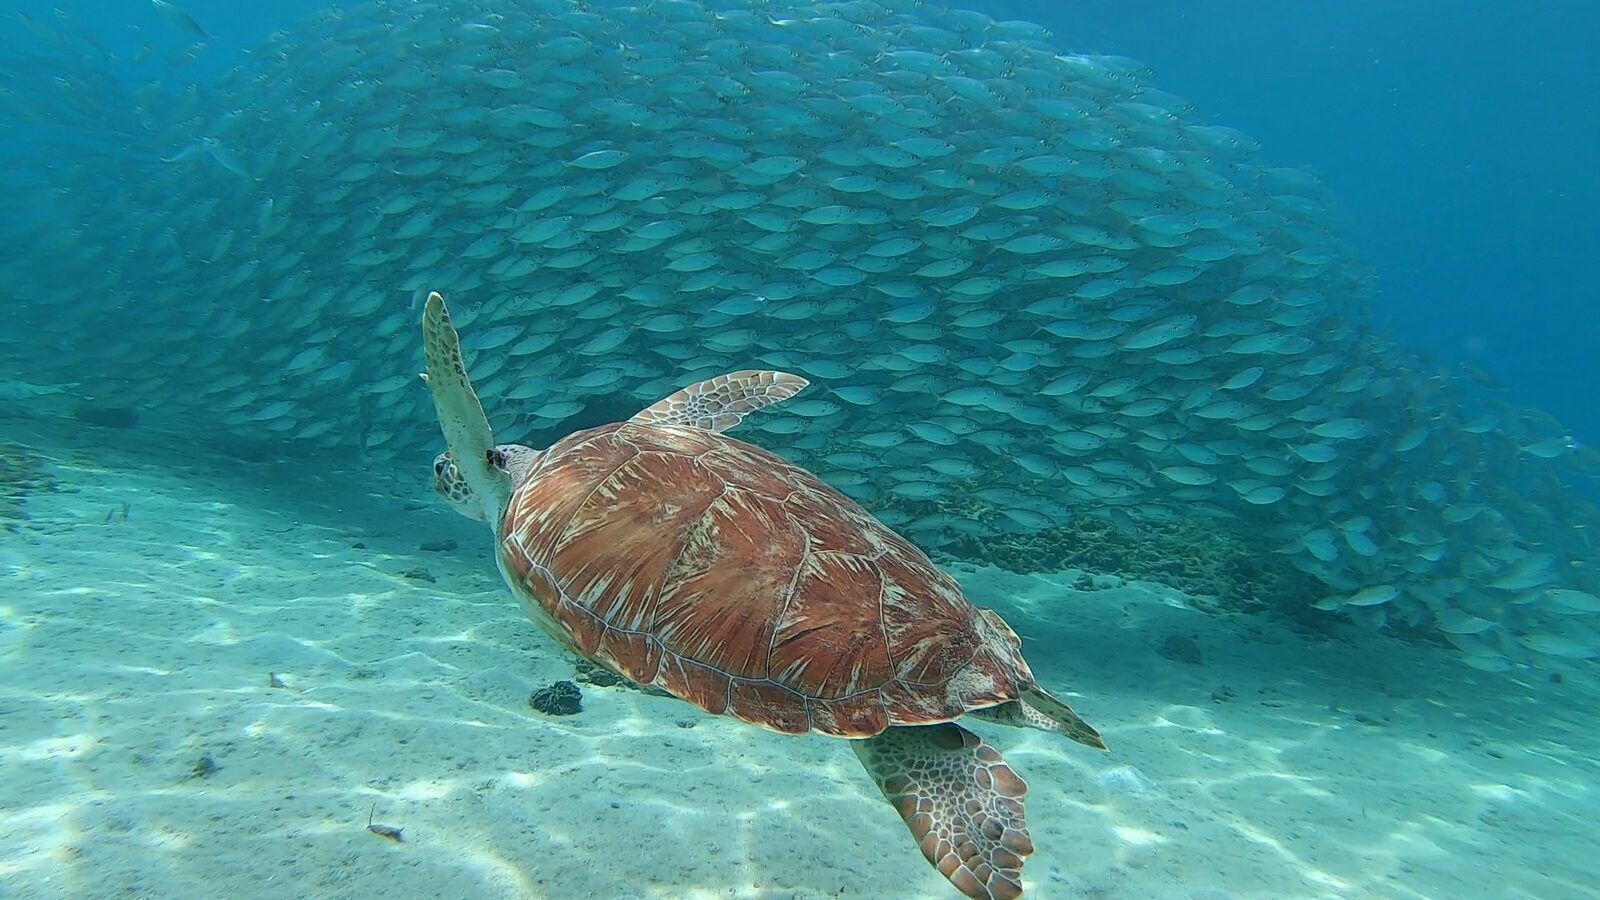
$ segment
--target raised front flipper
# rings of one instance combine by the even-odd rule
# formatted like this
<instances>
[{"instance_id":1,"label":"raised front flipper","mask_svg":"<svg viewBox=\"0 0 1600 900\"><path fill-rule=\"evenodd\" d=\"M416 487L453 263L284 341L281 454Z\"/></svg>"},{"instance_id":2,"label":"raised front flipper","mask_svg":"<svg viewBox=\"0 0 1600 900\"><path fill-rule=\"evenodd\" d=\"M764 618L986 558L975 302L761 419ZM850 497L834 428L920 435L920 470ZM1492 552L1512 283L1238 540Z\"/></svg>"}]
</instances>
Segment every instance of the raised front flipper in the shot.
<instances>
[{"instance_id":1,"label":"raised front flipper","mask_svg":"<svg viewBox=\"0 0 1600 900\"><path fill-rule=\"evenodd\" d=\"M808 385L809 381L799 376L776 371L746 370L716 377L684 388L659 401L630 418L631 423L655 425L682 425L720 432L736 425L751 412L792 397Z\"/></svg>"},{"instance_id":2,"label":"raised front flipper","mask_svg":"<svg viewBox=\"0 0 1600 900\"><path fill-rule=\"evenodd\" d=\"M851 741L851 745L884 794L900 814L928 860L964 895L981 900L1008 900L1022 895L1021 870L1024 858L1034 850L1024 817L1025 782L1007 765L998 751L974 734L953 723L923 726L893 727L870 739Z\"/></svg>"},{"instance_id":3,"label":"raised front flipper","mask_svg":"<svg viewBox=\"0 0 1600 900\"><path fill-rule=\"evenodd\" d=\"M498 531L502 511L510 492L509 479L505 471L490 464L488 454L494 443L492 430L466 371L458 335L441 295L435 292L427 298L423 321L424 352L427 369L425 376L452 459L465 482L473 501L482 505L482 519Z\"/></svg>"}]
</instances>

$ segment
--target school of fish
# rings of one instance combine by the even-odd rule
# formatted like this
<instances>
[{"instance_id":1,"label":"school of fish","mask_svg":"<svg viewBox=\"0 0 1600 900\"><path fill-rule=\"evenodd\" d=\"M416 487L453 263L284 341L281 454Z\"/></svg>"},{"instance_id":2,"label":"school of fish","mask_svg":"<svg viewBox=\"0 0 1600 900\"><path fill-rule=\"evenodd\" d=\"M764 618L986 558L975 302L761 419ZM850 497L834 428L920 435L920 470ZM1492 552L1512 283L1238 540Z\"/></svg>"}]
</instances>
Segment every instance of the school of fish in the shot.
<instances>
[{"instance_id":1,"label":"school of fish","mask_svg":"<svg viewBox=\"0 0 1600 900\"><path fill-rule=\"evenodd\" d=\"M418 380L417 301L437 289L458 309L473 374L507 438L554 436L624 416L686 384L743 367L791 370L815 382L809 392L744 425L741 435L797 459L927 549L1047 530L1077 516L1107 516L1129 529L1185 517L1248 536L1326 586L1304 602L1364 623L1435 633L1480 670L1556 665L1600 655L1600 580L1595 571L1594 457L1555 422L1406 350L1375 327L1376 281L1339 235L1330 199L1312 174L1268 165L1247 135L1205 121L1130 59L1076 54L1038 26L905 0L809 3L654 0L631 6L548 0L377 1L337 9L271 39L215 84L195 89L126 84L115 57L69 21L27 20L33 43L5 52L0 124L21 139L3 151L12 202L0 218L7 286L28 298L12 319L46 338L3 343L31 379L183 418L195 432L277 440L426 472L438 435Z\"/></svg>"}]
</instances>

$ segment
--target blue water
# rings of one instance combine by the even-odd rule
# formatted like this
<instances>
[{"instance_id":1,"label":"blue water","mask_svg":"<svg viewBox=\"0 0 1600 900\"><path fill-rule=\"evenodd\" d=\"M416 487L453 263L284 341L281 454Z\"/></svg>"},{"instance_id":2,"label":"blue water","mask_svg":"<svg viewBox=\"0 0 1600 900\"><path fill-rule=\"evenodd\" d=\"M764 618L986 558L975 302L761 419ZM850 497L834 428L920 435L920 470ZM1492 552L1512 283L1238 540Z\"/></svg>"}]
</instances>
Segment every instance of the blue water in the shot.
<instances>
[{"instance_id":1,"label":"blue water","mask_svg":"<svg viewBox=\"0 0 1600 900\"><path fill-rule=\"evenodd\" d=\"M1046 24L1070 50L1128 56L1156 69L1158 86L1189 99L1208 120L1242 130L1260 141L1270 161L1309 168L1323 177L1349 217L1347 234L1377 271L1382 292L1377 312L1391 318L1402 342L1432 353L1444 368L1468 363L1505 387L1516 403L1551 411L1581 440L1600 445L1600 408L1592 400L1600 376L1600 270L1595 239L1600 222L1600 5L1575 0L1527 4L1498 0L1330 0L1269 4L1243 0L1077 0L949 4Z\"/></svg>"},{"instance_id":2,"label":"blue water","mask_svg":"<svg viewBox=\"0 0 1600 900\"><path fill-rule=\"evenodd\" d=\"M1206 120L1240 129L1260 141L1270 161L1313 169L1323 177L1349 217L1347 234L1377 271L1382 292L1378 312L1391 320L1403 342L1428 352L1448 371L1467 363L1504 388L1515 403L1551 411L1581 440L1600 445L1600 408L1591 403L1592 385L1600 381L1600 274L1595 265L1594 237L1600 222L1600 54L1594 53L1600 6L1580 0L1546 2L1331 0L1270 4L1243 1L995 0L954 5L1046 24L1067 49L1132 57L1157 70L1159 87L1192 101ZM280 0L269 5L193 0L183 5L214 37L195 61L173 72L146 67L143 74L203 84L236 63L266 36L328 7L322 0ZM24 0L19 9L41 20L59 7L85 21L112 52L125 54L145 44L182 48L190 39L146 3ZM25 43L28 34L7 21L0 29Z\"/></svg>"},{"instance_id":3,"label":"blue water","mask_svg":"<svg viewBox=\"0 0 1600 900\"><path fill-rule=\"evenodd\" d=\"M1312 0L1290 3L1211 0L1190 3L1014 1L970 6L1048 24L1064 44L1078 49L1128 56L1155 68L1160 86L1192 101L1207 118L1251 133L1278 164L1307 166L1323 176L1350 218L1349 235L1377 270L1383 292L1379 311L1391 317L1405 342L1433 353L1443 365L1471 363L1504 385L1518 402L1550 410L1589 443L1600 442L1600 408L1592 403L1592 387L1600 378L1600 288L1594 243L1600 211L1600 78L1600 5L1574 0L1529 4L1488 0Z\"/></svg>"}]
</instances>

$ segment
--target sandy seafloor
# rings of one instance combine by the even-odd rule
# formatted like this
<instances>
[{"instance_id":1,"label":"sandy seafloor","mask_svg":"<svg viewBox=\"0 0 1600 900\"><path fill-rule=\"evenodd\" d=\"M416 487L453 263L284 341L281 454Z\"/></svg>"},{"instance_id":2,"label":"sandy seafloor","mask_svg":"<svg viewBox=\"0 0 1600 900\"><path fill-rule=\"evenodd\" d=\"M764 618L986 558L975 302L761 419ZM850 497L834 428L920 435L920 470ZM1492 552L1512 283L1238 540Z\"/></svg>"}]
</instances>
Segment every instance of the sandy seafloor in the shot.
<instances>
[{"instance_id":1,"label":"sandy seafloor","mask_svg":"<svg viewBox=\"0 0 1600 900\"><path fill-rule=\"evenodd\" d=\"M530 691L573 674L571 664L522 617L491 565L483 527L454 516L427 490L427 458L402 471L358 461L245 463L149 430L108 430L0 416L0 436L45 453L60 490L32 495L16 531L0 531L0 897L953 898L845 747L833 739L782 737L628 689L585 687L582 714L553 720L528 708ZM1457 663L1447 651L1349 628L1333 639L1307 636L1272 618L1204 614L1169 589L1136 583L1080 593L1078 573L1025 577L984 567L956 570L974 601L999 609L1022 636L1035 672L1105 733L1113 752L1102 755L1050 734L979 725L1030 782L1029 821L1038 849L1026 868L1030 898L1590 897L1599 883L1600 692L1590 671L1484 674ZM1204 655L1200 666L1166 659L1156 648L1173 633L1192 636ZM378 821L404 828L401 844L366 830L374 804ZM422 551L420 544L453 540L456 551ZM127 522L104 520L128 503Z\"/></svg>"}]
</instances>

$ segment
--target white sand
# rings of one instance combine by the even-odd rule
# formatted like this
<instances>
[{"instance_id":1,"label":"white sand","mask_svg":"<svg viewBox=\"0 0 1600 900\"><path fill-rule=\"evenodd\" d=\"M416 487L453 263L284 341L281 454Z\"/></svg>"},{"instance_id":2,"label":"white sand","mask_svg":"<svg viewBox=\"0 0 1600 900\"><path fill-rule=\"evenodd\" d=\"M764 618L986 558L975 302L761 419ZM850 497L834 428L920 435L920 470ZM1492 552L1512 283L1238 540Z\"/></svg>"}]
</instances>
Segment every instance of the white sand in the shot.
<instances>
[{"instance_id":1,"label":"white sand","mask_svg":"<svg viewBox=\"0 0 1600 900\"><path fill-rule=\"evenodd\" d=\"M30 499L31 520L0 542L0 897L428 897L779 898L956 896L922 858L844 745L823 738L788 739L629 690L586 687L582 714L553 720L528 709L529 693L572 669L518 612L490 563L481 528L436 505L424 482L427 459L395 477L357 470L316 479L289 466L240 464L201 454L182 472L165 462L176 442L137 432L60 431L37 422L7 421L0 432L51 450L63 491ZM1591 815L1600 792L1600 692L1590 674L1497 676L1462 667L1447 652L1352 630L1336 640L1300 636L1279 620L1202 614L1167 589L1133 585L1082 594L1067 587L1075 574L1036 578L973 568L957 572L976 603L997 607L1023 636L1036 673L1105 733L1113 753L1101 755L1051 735L980 725L1031 783L1029 817L1038 850L1026 868L1031 897L1161 898L1300 897L1578 898L1600 883L1600 849ZM1171 633L1191 634L1205 653L1201 666L1167 660L1154 649ZM404 844L365 829L374 802L379 821L404 828ZM451 539L461 550L422 553L419 543ZM126 502L128 522L103 523ZM436 583L401 574L421 566Z\"/></svg>"}]
</instances>

